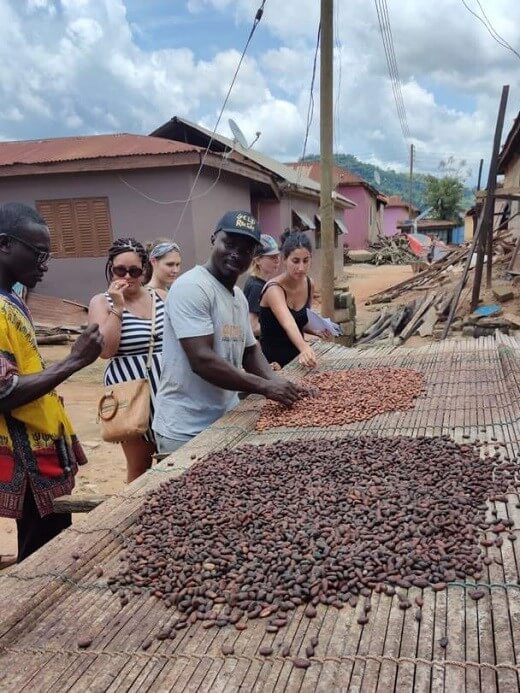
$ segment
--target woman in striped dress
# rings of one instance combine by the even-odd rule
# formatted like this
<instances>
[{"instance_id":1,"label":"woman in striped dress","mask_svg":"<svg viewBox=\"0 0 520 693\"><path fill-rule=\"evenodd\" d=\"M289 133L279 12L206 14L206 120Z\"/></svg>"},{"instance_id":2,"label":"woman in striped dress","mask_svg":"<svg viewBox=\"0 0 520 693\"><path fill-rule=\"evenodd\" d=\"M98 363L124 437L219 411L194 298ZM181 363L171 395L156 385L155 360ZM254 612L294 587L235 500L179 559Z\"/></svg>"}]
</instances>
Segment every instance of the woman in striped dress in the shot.
<instances>
[{"instance_id":1,"label":"woman in striped dress","mask_svg":"<svg viewBox=\"0 0 520 693\"><path fill-rule=\"evenodd\" d=\"M89 305L89 323L97 323L104 338L104 347L100 357L109 359L104 378L105 385L109 385L147 377L146 367L150 338L154 339L152 367L149 375L151 395L151 409L150 428L144 437L121 443L127 462L127 479L129 483L150 468L156 447L151 425L153 418L155 396L160 377L164 318L164 304L165 292L158 289L151 290L142 286L143 275L148 265L148 256L142 244L132 238L124 238L115 241L109 251L105 273L109 286L105 293L94 296ZM152 338L152 301L155 301L155 330Z\"/></svg>"}]
</instances>

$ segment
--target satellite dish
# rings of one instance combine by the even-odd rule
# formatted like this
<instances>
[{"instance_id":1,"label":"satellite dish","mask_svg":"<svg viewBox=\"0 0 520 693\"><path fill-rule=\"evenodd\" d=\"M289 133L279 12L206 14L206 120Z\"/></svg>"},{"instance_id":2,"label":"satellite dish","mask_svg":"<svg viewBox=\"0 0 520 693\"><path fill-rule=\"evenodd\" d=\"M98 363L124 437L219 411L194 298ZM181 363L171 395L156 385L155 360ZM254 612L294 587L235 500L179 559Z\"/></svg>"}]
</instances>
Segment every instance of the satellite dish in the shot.
<instances>
[{"instance_id":1,"label":"satellite dish","mask_svg":"<svg viewBox=\"0 0 520 693\"><path fill-rule=\"evenodd\" d=\"M374 179L377 185L378 183L378 186L381 182L381 178L379 173L376 169L374 172Z\"/></svg>"},{"instance_id":2,"label":"satellite dish","mask_svg":"<svg viewBox=\"0 0 520 693\"><path fill-rule=\"evenodd\" d=\"M242 131L234 120L230 118L228 121L229 125L234 138L234 141L240 145L244 149L248 149L248 145L245 137Z\"/></svg>"}]
</instances>

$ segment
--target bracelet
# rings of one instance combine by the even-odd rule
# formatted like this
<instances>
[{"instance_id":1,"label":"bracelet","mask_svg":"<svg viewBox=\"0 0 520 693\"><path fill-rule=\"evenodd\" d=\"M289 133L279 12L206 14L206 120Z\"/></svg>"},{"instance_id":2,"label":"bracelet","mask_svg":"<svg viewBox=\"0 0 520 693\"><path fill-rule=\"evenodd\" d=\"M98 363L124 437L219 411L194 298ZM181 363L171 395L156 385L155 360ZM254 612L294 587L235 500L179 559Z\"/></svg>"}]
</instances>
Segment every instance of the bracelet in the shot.
<instances>
[{"instance_id":1,"label":"bracelet","mask_svg":"<svg viewBox=\"0 0 520 693\"><path fill-rule=\"evenodd\" d=\"M112 306L109 310L109 313L113 313L115 315L122 321L122 316L123 316L122 312L119 311L113 307Z\"/></svg>"}]
</instances>

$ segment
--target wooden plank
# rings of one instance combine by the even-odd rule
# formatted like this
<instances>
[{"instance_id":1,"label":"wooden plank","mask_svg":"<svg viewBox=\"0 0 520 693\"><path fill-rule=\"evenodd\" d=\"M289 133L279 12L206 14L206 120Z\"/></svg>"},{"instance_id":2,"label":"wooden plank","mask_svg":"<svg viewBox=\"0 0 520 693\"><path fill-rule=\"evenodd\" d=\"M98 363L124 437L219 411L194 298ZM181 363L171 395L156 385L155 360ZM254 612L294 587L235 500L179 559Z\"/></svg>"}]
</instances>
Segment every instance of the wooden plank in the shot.
<instances>
[{"instance_id":1,"label":"wooden plank","mask_svg":"<svg viewBox=\"0 0 520 693\"><path fill-rule=\"evenodd\" d=\"M408 590L408 598L413 606L405 612L402 635L400 645L399 657L408 658L416 658L417 654L419 629L419 623L415 618L415 614L418 608L415 603L415 599L422 596L422 589L413 587ZM396 689L401 692L410 691L414 691L415 665L410 663L400 663L397 670Z\"/></svg>"},{"instance_id":2,"label":"wooden plank","mask_svg":"<svg viewBox=\"0 0 520 693\"><path fill-rule=\"evenodd\" d=\"M438 320L438 314L437 310L435 306L431 306L426 313L424 317L423 324L419 328L418 332L421 337L431 336L433 333L433 329Z\"/></svg>"},{"instance_id":3,"label":"wooden plank","mask_svg":"<svg viewBox=\"0 0 520 693\"><path fill-rule=\"evenodd\" d=\"M404 611L398 608L398 599L394 596L389 616L388 625L384 645L383 656L391 658L397 658L399 654L400 644L402 634L404 619ZM397 673L397 665L389 659L383 662L380 667L377 689L378 693L385 693L388 691L394 691L395 682Z\"/></svg>"},{"instance_id":4,"label":"wooden plank","mask_svg":"<svg viewBox=\"0 0 520 693\"><path fill-rule=\"evenodd\" d=\"M447 624L446 631L448 639L448 644L446 650L446 659L463 662L466 656L465 647L465 589L459 586L449 586L447 590ZM446 669L445 682L445 691L462 691L465 687L465 672L463 668L449 665Z\"/></svg>"},{"instance_id":5,"label":"wooden plank","mask_svg":"<svg viewBox=\"0 0 520 693\"><path fill-rule=\"evenodd\" d=\"M53 511L56 513L78 513L89 512L95 508L110 497L110 495L99 495L93 494L89 495L71 494L72 495L61 496L53 499Z\"/></svg>"},{"instance_id":6,"label":"wooden plank","mask_svg":"<svg viewBox=\"0 0 520 693\"><path fill-rule=\"evenodd\" d=\"M392 605L392 598L386 595L379 595L379 600L372 616L374 620L374 634L371 644L370 653L374 655L382 655L384 650L384 646L390 612ZM366 663L362 681L362 690L367 693L371 693L376 690L378 682L380 667L381 666L376 660L372 660Z\"/></svg>"},{"instance_id":7,"label":"wooden plank","mask_svg":"<svg viewBox=\"0 0 520 693\"><path fill-rule=\"evenodd\" d=\"M417 655L419 659L431 661L433 657L433 644L435 621L435 593L430 589L425 589L422 594L424 601L422 610L422 618L419 629ZM421 691L430 690L432 675L432 668L428 665L419 663L416 665L415 680L415 687L417 691Z\"/></svg>"}]
</instances>

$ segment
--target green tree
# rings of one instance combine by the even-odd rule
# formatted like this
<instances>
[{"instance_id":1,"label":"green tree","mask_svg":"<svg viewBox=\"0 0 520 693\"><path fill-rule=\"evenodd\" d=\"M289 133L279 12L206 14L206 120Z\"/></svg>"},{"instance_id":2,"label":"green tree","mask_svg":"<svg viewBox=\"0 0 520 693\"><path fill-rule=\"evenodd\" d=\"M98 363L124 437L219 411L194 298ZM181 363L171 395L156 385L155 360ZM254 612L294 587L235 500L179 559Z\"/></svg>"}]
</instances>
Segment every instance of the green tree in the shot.
<instances>
[{"instance_id":1,"label":"green tree","mask_svg":"<svg viewBox=\"0 0 520 693\"><path fill-rule=\"evenodd\" d=\"M432 207L432 215L436 218L461 223L462 202L465 190L463 182L457 176L446 176L442 178L438 178L429 174L426 178L426 186L424 197L427 207Z\"/></svg>"}]
</instances>

